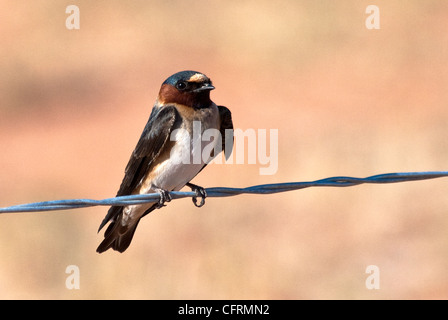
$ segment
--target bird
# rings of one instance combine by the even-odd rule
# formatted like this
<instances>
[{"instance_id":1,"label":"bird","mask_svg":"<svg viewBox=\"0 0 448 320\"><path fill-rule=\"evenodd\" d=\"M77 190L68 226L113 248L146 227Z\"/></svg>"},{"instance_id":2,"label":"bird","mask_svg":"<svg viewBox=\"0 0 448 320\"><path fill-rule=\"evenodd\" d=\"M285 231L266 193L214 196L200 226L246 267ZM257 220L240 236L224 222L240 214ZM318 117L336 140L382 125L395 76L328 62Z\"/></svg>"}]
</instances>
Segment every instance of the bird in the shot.
<instances>
[{"instance_id":1,"label":"bird","mask_svg":"<svg viewBox=\"0 0 448 320\"><path fill-rule=\"evenodd\" d=\"M233 147L233 124L231 112L228 108L216 105L210 98L210 91L215 89L210 78L201 72L186 70L174 74L167 78L162 84L146 125L125 169L125 174L116 196L156 193L160 194L160 201L154 202L122 206L111 206L101 223L98 232L109 222L103 239L96 251L101 253L111 249L123 253L130 245L139 222L145 216L156 209L164 207L166 202L171 201L170 191L178 191L185 186L190 187L197 195L193 199L194 204L199 207L203 205L206 195L205 189L190 182L222 150L227 160L231 154ZM211 143L211 147L195 137L194 130L199 130L201 134L208 130L214 130L220 134ZM206 147L211 150L208 157L201 156L198 160L197 154L202 154ZM197 196L201 198L201 203L197 204Z\"/></svg>"}]
</instances>

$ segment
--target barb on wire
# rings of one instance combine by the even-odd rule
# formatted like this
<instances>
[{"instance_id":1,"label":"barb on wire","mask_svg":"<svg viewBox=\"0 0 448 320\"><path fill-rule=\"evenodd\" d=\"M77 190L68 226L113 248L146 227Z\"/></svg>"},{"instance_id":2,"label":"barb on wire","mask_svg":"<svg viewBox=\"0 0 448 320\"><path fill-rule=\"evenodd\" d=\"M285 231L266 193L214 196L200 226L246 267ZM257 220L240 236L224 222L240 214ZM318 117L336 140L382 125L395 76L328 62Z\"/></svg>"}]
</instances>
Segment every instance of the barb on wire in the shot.
<instances>
[{"instance_id":1,"label":"barb on wire","mask_svg":"<svg viewBox=\"0 0 448 320\"><path fill-rule=\"evenodd\" d=\"M393 183L431 179L443 177L448 177L448 171L432 171L430 172L416 172L394 173L376 175L364 178L358 178L341 176L327 178L309 182L296 182L258 185L244 188L239 188L217 187L205 189L208 197L226 197L244 194L270 194L296 190L312 187L346 187L364 184L376 184ZM18 205L2 208L0 208L0 213L36 212L43 211L61 210L74 209L95 206L124 206L159 201L160 196L157 192L152 194L147 194L123 196L101 200L84 199L60 200L42 202ZM174 191L170 192L172 199L177 199L196 196L196 192L187 192Z\"/></svg>"}]
</instances>

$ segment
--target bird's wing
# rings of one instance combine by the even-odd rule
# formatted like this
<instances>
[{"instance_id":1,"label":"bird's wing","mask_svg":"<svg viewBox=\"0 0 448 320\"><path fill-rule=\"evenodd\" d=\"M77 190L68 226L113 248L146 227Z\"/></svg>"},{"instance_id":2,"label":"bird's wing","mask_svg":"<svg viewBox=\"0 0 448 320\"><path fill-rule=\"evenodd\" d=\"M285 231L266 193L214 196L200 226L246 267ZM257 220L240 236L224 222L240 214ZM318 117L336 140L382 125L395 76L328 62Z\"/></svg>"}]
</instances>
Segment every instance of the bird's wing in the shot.
<instances>
[{"instance_id":1,"label":"bird's wing","mask_svg":"<svg viewBox=\"0 0 448 320\"><path fill-rule=\"evenodd\" d=\"M176 121L180 119L177 109L173 106L167 106L161 107L155 106L152 111L148 121L139 140L135 149L132 154L125 170L125 175L116 196L130 195L141 182L145 176L150 166L164 148L169 139L171 132ZM102 229L106 223L120 214L122 207L118 206L112 206L101 224L98 231Z\"/></svg>"},{"instance_id":2,"label":"bird's wing","mask_svg":"<svg viewBox=\"0 0 448 320\"><path fill-rule=\"evenodd\" d=\"M225 154L226 161L230 156L233 149L234 140L233 125L231 113L229 109L224 106L218 106L221 122L220 127L220 131L222 138L222 149ZM227 144L227 149L226 147Z\"/></svg>"},{"instance_id":3,"label":"bird's wing","mask_svg":"<svg viewBox=\"0 0 448 320\"><path fill-rule=\"evenodd\" d=\"M169 140L170 135L176 120L180 119L180 116L174 106L166 106L162 107L155 107L152 112L134 151L132 154L125 170L125 176L118 192L116 196L125 195L129 195L138 185L144 177L147 172L147 169L158 156L163 149L165 145Z\"/></svg>"}]
</instances>

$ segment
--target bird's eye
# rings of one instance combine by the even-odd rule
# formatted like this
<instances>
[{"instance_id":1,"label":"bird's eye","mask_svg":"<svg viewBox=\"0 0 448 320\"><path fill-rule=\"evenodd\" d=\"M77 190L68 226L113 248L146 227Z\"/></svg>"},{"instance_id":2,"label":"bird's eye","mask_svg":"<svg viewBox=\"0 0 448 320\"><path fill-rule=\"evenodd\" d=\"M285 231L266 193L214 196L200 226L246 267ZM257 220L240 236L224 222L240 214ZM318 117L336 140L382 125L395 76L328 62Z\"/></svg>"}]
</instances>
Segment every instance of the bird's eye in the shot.
<instances>
[{"instance_id":1,"label":"bird's eye","mask_svg":"<svg viewBox=\"0 0 448 320\"><path fill-rule=\"evenodd\" d=\"M177 83L176 87L178 88L176 89L182 90L186 89L187 85L186 83L182 81L182 82Z\"/></svg>"}]
</instances>

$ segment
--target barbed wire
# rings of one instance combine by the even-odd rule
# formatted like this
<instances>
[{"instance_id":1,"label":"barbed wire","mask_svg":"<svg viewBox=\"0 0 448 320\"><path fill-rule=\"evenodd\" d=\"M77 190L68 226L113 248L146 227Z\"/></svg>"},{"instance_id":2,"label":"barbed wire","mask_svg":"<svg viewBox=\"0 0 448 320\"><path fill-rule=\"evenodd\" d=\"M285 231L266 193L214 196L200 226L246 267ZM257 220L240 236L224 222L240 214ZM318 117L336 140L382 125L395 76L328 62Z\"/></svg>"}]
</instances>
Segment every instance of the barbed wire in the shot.
<instances>
[{"instance_id":1,"label":"barbed wire","mask_svg":"<svg viewBox=\"0 0 448 320\"><path fill-rule=\"evenodd\" d=\"M341 176L333 177L307 182L296 182L256 185L244 188L215 187L211 188L206 188L207 198L216 197L227 197L245 194L271 194L296 190L312 187L345 187L354 186L362 184L377 184L394 183L423 180L448 177L448 171L432 171L428 172L414 172L392 173L376 175L364 178L360 178ZM122 196L100 200L84 199L58 200L16 205L4 208L0 208L0 213L38 212L47 211L75 209L96 206L125 206L159 201L160 196L157 192L150 194L145 194ZM178 199L197 196L196 192L169 191L172 199Z\"/></svg>"}]
</instances>

